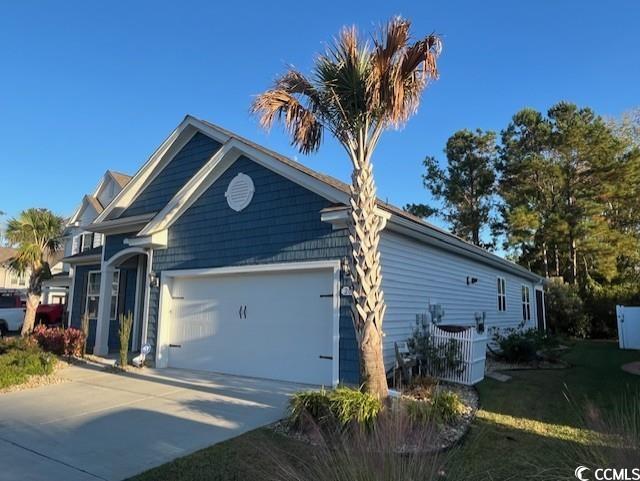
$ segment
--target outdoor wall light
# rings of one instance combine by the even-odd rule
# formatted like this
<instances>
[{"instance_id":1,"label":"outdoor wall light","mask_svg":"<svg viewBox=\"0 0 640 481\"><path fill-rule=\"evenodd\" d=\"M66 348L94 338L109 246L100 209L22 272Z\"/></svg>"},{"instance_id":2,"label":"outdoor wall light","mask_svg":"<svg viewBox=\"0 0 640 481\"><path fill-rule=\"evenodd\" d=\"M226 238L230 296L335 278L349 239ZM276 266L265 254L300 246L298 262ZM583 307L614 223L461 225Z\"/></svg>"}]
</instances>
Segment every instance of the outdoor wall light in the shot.
<instances>
[{"instance_id":1,"label":"outdoor wall light","mask_svg":"<svg viewBox=\"0 0 640 481\"><path fill-rule=\"evenodd\" d=\"M474 284L478 282L478 278L469 276L467 276L466 281L467 285L469 285Z\"/></svg>"},{"instance_id":2,"label":"outdoor wall light","mask_svg":"<svg viewBox=\"0 0 640 481\"><path fill-rule=\"evenodd\" d=\"M156 273L152 271L148 274L149 280L149 286L152 288L158 288L160 283L159 278L158 278Z\"/></svg>"}]
</instances>

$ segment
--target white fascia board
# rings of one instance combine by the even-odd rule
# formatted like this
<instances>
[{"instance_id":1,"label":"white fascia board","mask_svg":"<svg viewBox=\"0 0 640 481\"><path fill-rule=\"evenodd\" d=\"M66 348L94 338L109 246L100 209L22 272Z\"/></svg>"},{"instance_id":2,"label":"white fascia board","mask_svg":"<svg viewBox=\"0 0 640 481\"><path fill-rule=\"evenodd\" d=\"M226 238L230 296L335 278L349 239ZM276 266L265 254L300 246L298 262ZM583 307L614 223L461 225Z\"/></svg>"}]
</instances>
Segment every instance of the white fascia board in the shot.
<instances>
[{"instance_id":1,"label":"white fascia board","mask_svg":"<svg viewBox=\"0 0 640 481\"><path fill-rule=\"evenodd\" d=\"M346 205L344 208L328 210L330 211L321 212L321 221L329 223L338 228L342 228L347 227L347 224L349 216L349 209ZM391 213L376 206L375 211L376 214L383 219L383 223L382 228L384 229L387 223L391 218Z\"/></svg>"},{"instance_id":2,"label":"white fascia board","mask_svg":"<svg viewBox=\"0 0 640 481\"><path fill-rule=\"evenodd\" d=\"M74 265L97 264L101 264L101 254L97 254L89 256L84 256L77 258L63 258L62 261L66 263Z\"/></svg>"},{"instance_id":3,"label":"white fascia board","mask_svg":"<svg viewBox=\"0 0 640 481\"><path fill-rule=\"evenodd\" d=\"M150 213L148 214L144 214L109 220L98 223L95 222L86 226L82 226L86 231L112 234L130 232L133 230L137 230L145 226L157 213Z\"/></svg>"},{"instance_id":4,"label":"white fascia board","mask_svg":"<svg viewBox=\"0 0 640 481\"><path fill-rule=\"evenodd\" d=\"M192 176L189 180L174 196L167 204L140 232L138 236L148 236L169 228L219 177L238 157L241 154L234 149L234 141L232 140L225 143L196 174Z\"/></svg>"},{"instance_id":5,"label":"white fascia board","mask_svg":"<svg viewBox=\"0 0 640 481\"><path fill-rule=\"evenodd\" d=\"M380 208L376 208L376 213L384 218L386 222L386 228L392 231L397 232L420 241L491 266L501 271L505 271L535 282L542 283L544 279L532 272L507 260L485 251L475 246L469 245L463 241L452 237L444 232L421 225ZM321 213L321 221L330 223L337 228L343 228L347 226L349 210L346 206L345 208L326 211Z\"/></svg>"},{"instance_id":6,"label":"white fascia board","mask_svg":"<svg viewBox=\"0 0 640 481\"><path fill-rule=\"evenodd\" d=\"M408 236L448 251L477 261L493 267L501 271L510 273L529 280L539 282L543 281L542 277L516 264L485 251L478 247L466 243L447 234L431 228L421 225L392 213L389 221L387 225L388 229Z\"/></svg>"},{"instance_id":7,"label":"white fascia board","mask_svg":"<svg viewBox=\"0 0 640 481\"><path fill-rule=\"evenodd\" d=\"M282 272L304 270L315 270L331 268L340 270L340 259L334 260L310 261L260 264L211 268L203 268L163 271L162 275L167 278L184 277L205 277L219 275L225 275L251 273L278 272Z\"/></svg>"},{"instance_id":8,"label":"white fascia board","mask_svg":"<svg viewBox=\"0 0 640 481\"><path fill-rule=\"evenodd\" d=\"M161 230L152 234L144 236L132 238L128 238L124 240L124 244L134 247L157 248L166 248L168 244L168 230L164 229L166 230Z\"/></svg>"},{"instance_id":9,"label":"white fascia board","mask_svg":"<svg viewBox=\"0 0 640 481\"><path fill-rule=\"evenodd\" d=\"M348 194L338 189L283 162L267 152L258 148L244 141L240 138L234 137L230 138L228 134L191 116L187 116L193 126L199 129L206 135L212 136L216 140L224 135L232 143L234 147L238 148L242 154L264 167L277 173L323 197L333 202L348 204Z\"/></svg>"},{"instance_id":10,"label":"white fascia board","mask_svg":"<svg viewBox=\"0 0 640 481\"><path fill-rule=\"evenodd\" d=\"M87 203L86 196L83 196L82 202L81 203L78 207L74 213L70 218L66 225L66 227L73 227L77 226L77 222L85 208Z\"/></svg>"},{"instance_id":11,"label":"white fascia board","mask_svg":"<svg viewBox=\"0 0 640 481\"><path fill-rule=\"evenodd\" d=\"M240 156L245 156L260 165L324 197L333 202L348 202L348 195L341 191L298 170L263 152L243 142L239 139L233 138L225 143L211 158L187 183L139 234L141 236L149 235L169 228ZM213 130L209 126L207 130Z\"/></svg>"},{"instance_id":12,"label":"white fascia board","mask_svg":"<svg viewBox=\"0 0 640 481\"><path fill-rule=\"evenodd\" d=\"M337 203L348 204L349 200L349 195L341 190L334 187L287 164L276 158L244 142L240 139L233 139L240 145L244 155L259 164L323 197L332 202Z\"/></svg>"},{"instance_id":13,"label":"white fascia board","mask_svg":"<svg viewBox=\"0 0 640 481\"><path fill-rule=\"evenodd\" d=\"M95 222L100 222L107 218L110 213L116 208L125 208L129 206L141 191L153 180L181 149L197 132L200 128L192 117L187 116L165 140L136 173L129 182L114 198L99 216L97 217ZM211 132L210 136L220 143L224 143L230 138L226 135L218 132Z\"/></svg>"}]
</instances>

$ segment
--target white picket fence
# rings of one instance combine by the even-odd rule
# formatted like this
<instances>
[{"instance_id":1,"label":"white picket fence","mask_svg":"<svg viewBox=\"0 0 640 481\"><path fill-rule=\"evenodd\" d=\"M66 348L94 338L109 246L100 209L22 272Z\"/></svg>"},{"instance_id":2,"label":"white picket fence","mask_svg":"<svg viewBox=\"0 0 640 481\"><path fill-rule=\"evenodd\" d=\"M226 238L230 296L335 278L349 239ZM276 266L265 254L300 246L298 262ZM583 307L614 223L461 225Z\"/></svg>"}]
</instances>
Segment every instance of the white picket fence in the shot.
<instances>
[{"instance_id":1,"label":"white picket fence","mask_svg":"<svg viewBox=\"0 0 640 481\"><path fill-rule=\"evenodd\" d=\"M479 382L484 378L486 357L487 343L488 338L486 333L479 333L475 327L468 327L464 330L459 332L451 332L444 330L433 324L429 324L428 330L433 342L437 349L445 347L452 339L456 341L459 347L463 365L460 369L455 369L449 368L447 371L440 373L438 377L443 380L466 385L473 385Z\"/></svg>"}]
</instances>

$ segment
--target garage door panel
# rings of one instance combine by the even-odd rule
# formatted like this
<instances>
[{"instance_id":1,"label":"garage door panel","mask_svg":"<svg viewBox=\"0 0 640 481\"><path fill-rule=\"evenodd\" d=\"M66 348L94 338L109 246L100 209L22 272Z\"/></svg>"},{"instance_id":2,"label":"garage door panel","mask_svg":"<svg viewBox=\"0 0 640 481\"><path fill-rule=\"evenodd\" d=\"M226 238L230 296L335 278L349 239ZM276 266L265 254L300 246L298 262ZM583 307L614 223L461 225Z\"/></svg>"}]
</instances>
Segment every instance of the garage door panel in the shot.
<instances>
[{"instance_id":1,"label":"garage door panel","mask_svg":"<svg viewBox=\"0 0 640 481\"><path fill-rule=\"evenodd\" d=\"M322 295L331 294L333 287L333 273L327 271L315 271L229 275L209 277L176 278L172 290L170 344L181 347L170 347L169 362L171 366L318 384L330 384L332 380L332 360L325 358L333 355L333 299Z\"/></svg>"}]
</instances>

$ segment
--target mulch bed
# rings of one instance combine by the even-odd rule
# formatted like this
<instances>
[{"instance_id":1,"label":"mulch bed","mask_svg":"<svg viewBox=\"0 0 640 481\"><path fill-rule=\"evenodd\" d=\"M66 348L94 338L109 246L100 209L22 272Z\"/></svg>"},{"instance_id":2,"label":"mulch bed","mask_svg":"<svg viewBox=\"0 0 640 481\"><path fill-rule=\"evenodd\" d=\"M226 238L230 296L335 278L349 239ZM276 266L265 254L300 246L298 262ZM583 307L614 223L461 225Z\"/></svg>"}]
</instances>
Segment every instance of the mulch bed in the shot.
<instances>
[{"instance_id":1,"label":"mulch bed","mask_svg":"<svg viewBox=\"0 0 640 481\"><path fill-rule=\"evenodd\" d=\"M466 435L479 407L479 398L475 387L442 382L438 385L437 389L456 392L465 407L462 413L455 422L438 424L433 427L434 432L427 436L429 443L428 448L421 447L423 452L433 453L446 451L459 443ZM292 428L285 418L273 424L268 427L277 433L306 444L317 446L323 442L322 436L315 430L307 432ZM407 439L406 444L397 450L402 453L414 452L415 448L411 439ZM407 396L401 395L398 399L412 399Z\"/></svg>"},{"instance_id":2,"label":"mulch bed","mask_svg":"<svg viewBox=\"0 0 640 481\"><path fill-rule=\"evenodd\" d=\"M59 357L54 367L54 371L50 374L44 375L38 375L30 376L26 382L0 389L0 395L2 394L26 390L43 386L63 383L69 381L64 376L60 376L59 373L70 365L67 361Z\"/></svg>"}]
</instances>

